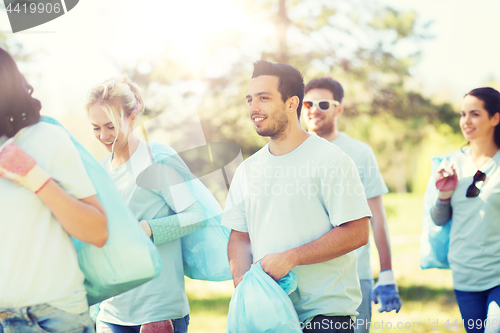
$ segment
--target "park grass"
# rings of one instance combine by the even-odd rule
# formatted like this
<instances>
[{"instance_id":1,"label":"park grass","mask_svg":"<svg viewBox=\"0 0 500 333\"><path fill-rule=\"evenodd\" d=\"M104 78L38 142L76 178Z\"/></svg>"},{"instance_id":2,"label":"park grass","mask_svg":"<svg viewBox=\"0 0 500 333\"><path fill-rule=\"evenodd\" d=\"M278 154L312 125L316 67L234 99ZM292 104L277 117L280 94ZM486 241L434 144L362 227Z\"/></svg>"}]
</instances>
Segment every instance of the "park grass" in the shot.
<instances>
[{"instance_id":1,"label":"park grass","mask_svg":"<svg viewBox=\"0 0 500 333\"><path fill-rule=\"evenodd\" d=\"M403 306L399 313L378 313L378 305L373 304L371 333L388 332L465 332L461 326L461 318L453 291L451 271L434 269L428 270L422 270L419 265L419 242L421 230L422 202L421 196L410 194L389 194L384 196L384 203L386 207L391 238L393 269L399 285L400 294L403 301ZM209 282L186 279L186 292L188 296L191 308L191 318L189 332L194 333L224 333L229 303L233 289L232 281L220 282ZM373 242L371 242L372 260L372 266L377 277L379 269L378 256ZM444 326L448 320L448 327Z\"/></svg>"}]
</instances>

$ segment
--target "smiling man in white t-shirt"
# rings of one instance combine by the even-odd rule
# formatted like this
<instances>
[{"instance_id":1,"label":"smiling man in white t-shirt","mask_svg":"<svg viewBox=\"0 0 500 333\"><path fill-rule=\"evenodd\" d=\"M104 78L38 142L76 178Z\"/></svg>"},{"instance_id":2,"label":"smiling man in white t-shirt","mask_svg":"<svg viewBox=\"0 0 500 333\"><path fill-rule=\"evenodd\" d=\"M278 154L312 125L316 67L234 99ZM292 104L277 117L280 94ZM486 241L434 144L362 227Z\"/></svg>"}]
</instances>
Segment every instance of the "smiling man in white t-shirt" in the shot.
<instances>
[{"instance_id":1,"label":"smiling man in white t-shirt","mask_svg":"<svg viewBox=\"0 0 500 333\"><path fill-rule=\"evenodd\" d=\"M249 115L259 135L271 137L269 144L247 159L237 170L232 182L223 218L222 224L232 229L228 249L228 253L235 286L240 282L252 263L260 260L262 268L276 280L284 276L291 270L298 276L298 288L290 296L305 332L342 332L353 332L353 319L357 314L356 310L362 300L356 268L357 263L355 249L367 243L369 230L368 221L371 214L367 204L364 191L353 161L337 147L318 137L307 133L299 123L304 88L303 79L299 71L287 64L275 64L260 60L254 64L254 70L247 96Z\"/></svg>"},{"instance_id":2,"label":"smiling man in white t-shirt","mask_svg":"<svg viewBox=\"0 0 500 333\"><path fill-rule=\"evenodd\" d=\"M352 138L342 132L338 131L337 120L343 111L342 100L345 92L339 82L327 77L313 79L305 86L304 107L303 118L308 127L308 131L317 135L336 145L352 158L357 168L365 191L369 206L374 216L370 220L380 260L381 271L378 282L373 288L373 274L370 262L370 249L369 244L357 249L358 261L358 273L363 297L363 301L358 310L360 314L357 319L355 333L367 333L371 324L371 297L377 304L380 297L381 305L380 312L396 310L397 313L401 306L401 302L392 270L388 230L385 211L383 204L382 197L388 190L380 173L376 159L372 149L367 144Z\"/></svg>"}]
</instances>

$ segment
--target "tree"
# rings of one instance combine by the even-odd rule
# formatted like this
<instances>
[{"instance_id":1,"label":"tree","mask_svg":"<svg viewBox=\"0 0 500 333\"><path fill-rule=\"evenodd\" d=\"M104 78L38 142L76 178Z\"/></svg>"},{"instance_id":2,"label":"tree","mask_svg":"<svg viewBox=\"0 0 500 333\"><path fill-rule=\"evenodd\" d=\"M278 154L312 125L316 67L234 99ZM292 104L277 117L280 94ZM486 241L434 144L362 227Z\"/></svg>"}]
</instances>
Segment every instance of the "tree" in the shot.
<instances>
[{"instance_id":1,"label":"tree","mask_svg":"<svg viewBox=\"0 0 500 333\"><path fill-rule=\"evenodd\" d=\"M16 62L28 62L33 55L33 53L28 53L22 44L14 38L10 37L9 39L5 34L0 33L0 47L7 51L13 57Z\"/></svg>"},{"instance_id":2,"label":"tree","mask_svg":"<svg viewBox=\"0 0 500 333\"><path fill-rule=\"evenodd\" d=\"M428 32L431 23L421 21L415 11L401 11L366 0L339 0L334 2L325 0L246 0L239 3L242 10L261 22L271 22L272 26L263 44L251 54L240 51L239 59L233 60L229 70L220 75L203 75L201 79L205 86L205 92L198 108L207 142L219 141L232 142L240 146L245 156L252 154L268 141L258 136L247 116L245 96L252 70L251 66L256 54L269 61L289 63L302 71L306 81L319 76L330 76L342 83L346 92L345 113L341 122L341 129L371 145L377 154L385 180L391 189L401 192L411 189L414 156L419 153L419 145L436 124L449 123L457 132L457 115L448 103L437 105L420 93L405 88L412 79L410 70L418 61L420 54L420 43L431 37ZM229 49L246 50L246 46L263 36L249 36L236 31L226 31L216 38L203 50L202 73L206 72L218 61L217 56ZM145 80L148 89L188 82L193 78L189 73L176 73L180 80L172 81L170 74L164 67L153 70ZM185 101L193 97L186 91ZM163 109L159 102L157 110ZM158 111L150 109L151 115Z\"/></svg>"},{"instance_id":3,"label":"tree","mask_svg":"<svg viewBox=\"0 0 500 333\"><path fill-rule=\"evenodd\" d=\"M341 128L356 137L370 144L377 154L387 183L394 191L403 192L411 188L411 177L413 173L414 158L424 137L433 130L433 126L442 122L458 125L457 116L449 104L437 105L417 92L404 88L411 77L410 68L417 63L420 55L418 46L420 42L430 37L428 31L430 23L420 22L417 13L410 11L403 12L368 1L281 0L277 1L258 0L242 2L244 10L273 23L275 33L270 33L266 47L262 52L262 58L271 61L288 63L302 70L306 80L322 76L330 76L342 83L346 91L344 118L341 122ZM207 99L212 100L219 95L228 96L230 89L232 98L217 102L233 112L227 114L226 123L220 123L216 128L230 128L232 122L239 130L251 122L241 123L241 114L234 110L246 109L242 92L237 93L232 84L243 82L242 90L246 90L251 72L241 62L235 64L229 75L211 80ZM248 154L261 147L262 143L249 134L244 140L255 139L248 143L238 142L245 145L244 151ZM228 131L216 134L224 140L233 140L234 132ZM457 130L457 125L452 125Z\"/></svg>"}]
</instances>

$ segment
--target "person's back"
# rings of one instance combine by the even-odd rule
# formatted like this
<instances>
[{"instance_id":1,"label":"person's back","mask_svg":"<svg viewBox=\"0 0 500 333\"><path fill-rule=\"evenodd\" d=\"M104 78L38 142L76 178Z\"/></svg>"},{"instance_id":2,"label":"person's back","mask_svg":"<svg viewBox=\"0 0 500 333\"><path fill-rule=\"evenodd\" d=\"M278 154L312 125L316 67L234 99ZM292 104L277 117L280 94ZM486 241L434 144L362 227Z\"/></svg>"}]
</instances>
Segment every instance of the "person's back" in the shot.
<instances>
[{"instance_id":1,"label":"person's back","mask_svg":"<svg viewBox=\"0 0 500 333\"><path fill-rule=\"evenodd\" d=\"M38 332L42 329L51 332L67 332L84 329L93 332L93 325L88 314L88 307L83 274L80 269L71 236L88 243L101 247L105 245L108 236L106 215L77 150L64 128L43 122L39 122L41 105L38 101L31 97L32 89L18 71L14 62L7 52L0 48L0 119L7 119L7 123L0 121L0 210L2 214L0 221L0 256L2 264L0 275L0 331L27 332Z\"/></svg>"},{"instance_id":2,"label":"person's back","mask_svg":"<svg viewBox=\"0 0 500 333\"><path fill-rule=\"evenodd\" d=\"M6 179L0 178L0 209L2 213L2 240L0 244L0 253L4 254L2 258L2 264L9 268L8 273L0 275L0 307L20 307L46 303L71 313L82 313L88 308L85 289L83 285L84 276L79 268L75 250L70 237L58 222L46 205L30 192L18 185ZM54 177L69 192L76 197L82 198L95 194L93 186L87 184L80 164L74 163L80 159L68 136L61 127L45 123L38 123L24 129L16 136L15 143L36 160L37 164ZM0 145L6 141L7 137L1 137ZM17 284L22 288L11 288Z\"/></svg>"}]
</instances>

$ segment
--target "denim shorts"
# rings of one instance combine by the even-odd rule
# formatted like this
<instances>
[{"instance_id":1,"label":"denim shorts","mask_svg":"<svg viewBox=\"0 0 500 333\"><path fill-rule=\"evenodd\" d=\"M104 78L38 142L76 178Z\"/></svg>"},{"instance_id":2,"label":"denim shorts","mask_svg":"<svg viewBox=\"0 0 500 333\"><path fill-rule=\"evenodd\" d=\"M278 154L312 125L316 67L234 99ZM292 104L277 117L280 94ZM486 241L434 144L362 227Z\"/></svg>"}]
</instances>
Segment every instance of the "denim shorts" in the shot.
<instances>
[{"instance_id":1,"label":"denim shorts","mask_svg":"<svg viewBox=\"0 0 500 333\"><path fill-rule=\"evenodd\" d=\"M44 333L48 332L55 333L94 333L95 331L91 320L87 312L80 314L71 314L53 307L47 304L18 308L0 308L0 333Z\"/></svg>"}]
</instances>

